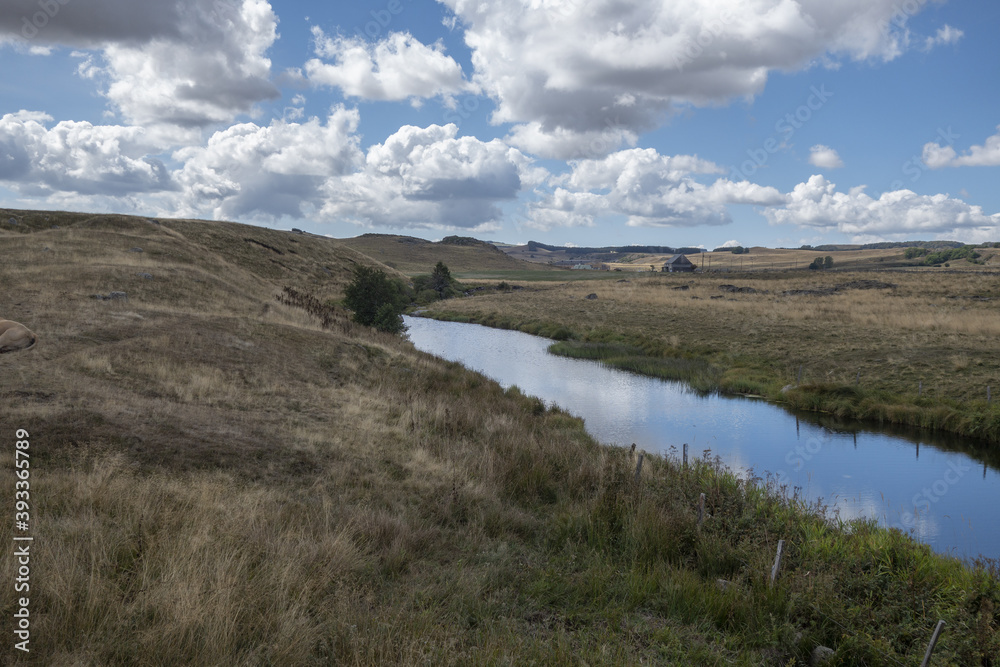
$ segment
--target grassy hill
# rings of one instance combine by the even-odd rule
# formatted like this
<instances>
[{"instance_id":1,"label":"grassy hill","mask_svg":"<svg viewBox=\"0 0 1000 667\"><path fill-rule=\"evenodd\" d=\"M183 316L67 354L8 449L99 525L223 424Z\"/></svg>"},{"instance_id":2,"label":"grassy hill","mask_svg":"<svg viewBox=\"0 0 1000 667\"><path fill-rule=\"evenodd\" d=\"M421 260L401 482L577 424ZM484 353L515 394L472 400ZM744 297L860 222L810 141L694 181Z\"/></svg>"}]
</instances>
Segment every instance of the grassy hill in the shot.
<instances>
[{"instance_id":1,"label":"grassy hill","mask_svg":"<svg viewBox=\"0 0 1000 667\"><path fill-rule=\"evenodd\" d=\"M14 524L0 522L5 578L0 607L8 632L0 663L41 665L185 665L806 664L817 645L835 648L834 664L916 664L938 617L949 622L934 657L941 664L990 665L1000 650L1000 582L989 564L973 568L934 554L903 536L860 521L842 529L701 460L685 470L670 460L647 455L638 481L632 452L596 445L579 420L461 368L417 352L406 340L354 325L337 306L304 307L296 292L336 299L355 264L375 261L331 240L234 224L5 210L0 218L0 315L29 325L40 338L33 350L0 356L0 444L12 454L18 428L30 434L30 591L15 592ZM31 654L14 650L11 631L23 596L30 599ZM776 542L783 537L787 548L777 586L767 583ZM0 485L12 504L17 479L13 465L2 467ZM705 493L707 520L698 527L695 507ZM123 291L125 299L96 299Z\"/></svg>"},{"instance_id":2,"label":"grassy hill","mask_svg":"<svg viewBox=\"0 0 1000 667\"><path fill-rule=\"evenodd\" d=\"M429 274L438 261L443 261L455 276L467 279L505 278L513 272L528 271L534 272L554 270L511 258L491 244L463 237L449 237L437 242L406 236L375 234L366 234L361 236L337 241L344 246L365 254L408 275Z\"/></svg>"}]
</instances>

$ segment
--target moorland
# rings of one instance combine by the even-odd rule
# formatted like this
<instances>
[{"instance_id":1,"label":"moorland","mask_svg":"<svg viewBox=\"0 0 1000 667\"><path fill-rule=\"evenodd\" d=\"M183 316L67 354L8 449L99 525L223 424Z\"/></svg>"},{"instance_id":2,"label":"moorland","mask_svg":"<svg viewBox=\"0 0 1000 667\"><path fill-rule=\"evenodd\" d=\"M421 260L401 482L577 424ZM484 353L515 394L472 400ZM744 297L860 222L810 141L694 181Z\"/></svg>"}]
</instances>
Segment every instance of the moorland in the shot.
<instances>
[{"instance_id":1,"label":"moorland","mask_svg":"<svg viewBox=\"0 0 1000 667\"><path fill-rule=\"evenodd\" d=\"M11 453L17 428L30 433L31 576L28 593L5 584L0 603L9 642L0 649L7 664L179 665L808 664L819 646L833 649L830 665L918 664L938 619L948 623L934 654L935 664L994 665L1000 652L1000 574L993 562L961 563L869 521L843 523L705 459L688 466L649 452L637 478L635 451L600 445L589 437L579 419L460 367L418 352L406 339L356 324L340 302L356 266L377 267L403 280L403 270L331 238L229 223L32 211L0 211L0 316L26 323L40 338L33 350L0 357L0 444ZM994 372L981 350L993 340L990 308L997 288L987 278L956 276L948 290L928 277L877 277L897 287L800 297L778 295L789 286L852 282L861 276L726 277L758 292L721 292L713 277L630 277L612 273L579 283L525 283L523 290L491 289L432 305L436 312L520 327L564 327L566 343L635 346L655 360L688 353L712 365L721 386L742 376L745 390L763 391L798 363L809 367L803 386L829 376L846 385L863 361L905 392L907 347L924 344L941 350L940 383L925 381L926 394L970 391ZM31 654L15 651L9 630L21 596L30 597ZM788 362L752 349L778 344L801 329L813 337L808 360L787 348ZM899 349L862 354L884 330L875 296L889 301ZM940 309L931 328L905 313L925 301ZM12 499L16 480L12 454L5 454L0 487ZM780 578L769 576L779 538L786 543ZM3 579L12 581L16 558L6 549ZM864 332L855 358L845 357L854 331ZM13 525L2 523L0 540L12 545ZM706 497L703 524L696 518L700 494ZM852 308L848 296L874 300Z\"/></svg>"}]
</instances>

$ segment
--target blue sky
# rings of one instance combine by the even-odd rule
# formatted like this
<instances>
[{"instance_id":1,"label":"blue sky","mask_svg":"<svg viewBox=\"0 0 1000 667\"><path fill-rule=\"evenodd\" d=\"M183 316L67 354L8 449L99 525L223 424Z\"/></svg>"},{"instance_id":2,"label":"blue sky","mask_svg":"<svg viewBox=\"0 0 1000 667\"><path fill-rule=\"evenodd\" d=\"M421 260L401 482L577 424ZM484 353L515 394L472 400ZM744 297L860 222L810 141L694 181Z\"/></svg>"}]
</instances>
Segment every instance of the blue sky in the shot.
<instances>
[{"instance_id":1,"label":"blue sky","mask_svg":"<svg viewBox=\"0 0 1000 667\"><path fill-rule=\"evenodd\" d=\"M625 5L614 0L377 0L352 4L284 0L0 0L0 206L227 219L346 237L368 232L404 233L433 239L456 233L498 241L590 244L786 245L923 239L1000 240L1000 47L993 35L1000 24L1000 4L983 0L636 0Z\"/></svg>"}]
</instances>

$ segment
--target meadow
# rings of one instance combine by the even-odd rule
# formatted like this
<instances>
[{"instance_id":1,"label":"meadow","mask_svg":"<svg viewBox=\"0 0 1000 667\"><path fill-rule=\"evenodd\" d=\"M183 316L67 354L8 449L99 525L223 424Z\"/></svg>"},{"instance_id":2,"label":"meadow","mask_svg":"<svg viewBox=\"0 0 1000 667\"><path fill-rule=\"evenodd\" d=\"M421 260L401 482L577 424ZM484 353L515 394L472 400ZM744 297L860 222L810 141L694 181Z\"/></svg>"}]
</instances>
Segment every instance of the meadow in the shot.
<instances>
[{"instance_id":1,"label":"meadow","mask_svg":"<svg viewBox=\"0 0 1000 667\"><path fill-rule=\"evenodd\" d=\"M1000 357L996 341L1000 335L1000 276L988 271L965 272L932 269L917 271L807 271L683 274L613 274L619 278L595 283L523 283L531 289L496 293L435 304L428 313L432 317L470 321L542 334L564 342L553 350L563 354L600 359L625 368L685 381L702 390L761 395L794 407L826 411L841 416L940 429L1000 442L1000 401L994 400L1000 388Z\"/></svg>"},{"instance_id":2,"label":"meadow","mask_svg":"<svg viewBox=\"0 0 1000 667\"><path fill-rule=\"evenodd\" d=\"M8 641L0 650L4 664L87 665L565 665L604 664L805 665L819 645L834 649L830 665L918 664L937 619L947 621L933 664L994 665L1000 652L1000 572L993 561L964 564L868 522L841 523L757 480L741 480L708 459L683 467L673 458L647 454L637 477L637 451L600 446L587 435L580 420L457 366L417 352L408 341L353 324L337 302L354 266L378 262L328 239L234 224L0 210L0 219L17 218L17 226L0 226L0 315L27 324L40 338L34 350L0 357L0 443L12 464L16 429L30 433L31 589L24 594L5 584L0 601ZM565 302L608 319L619 289L650 314L670 307L663 280L496 294L449 302L448 307ZM30 597L31 654L15 651L11 632L20 596ZM297 306L286 287L321 301L322 317ZM768 580L778 540L785 539L785 554L776 584ZM0 487L13 498L15 467L3 466ZM3 557L4 581L12 582L17 560L9 548ZM13 525L2 523L0 540L12 545ZM677 331L664 344L694 344ZM705 494L705 518L698 524L699 495ZM126 292L127 299L95 299L114 291Z\"/></svg>"}]
</instances>

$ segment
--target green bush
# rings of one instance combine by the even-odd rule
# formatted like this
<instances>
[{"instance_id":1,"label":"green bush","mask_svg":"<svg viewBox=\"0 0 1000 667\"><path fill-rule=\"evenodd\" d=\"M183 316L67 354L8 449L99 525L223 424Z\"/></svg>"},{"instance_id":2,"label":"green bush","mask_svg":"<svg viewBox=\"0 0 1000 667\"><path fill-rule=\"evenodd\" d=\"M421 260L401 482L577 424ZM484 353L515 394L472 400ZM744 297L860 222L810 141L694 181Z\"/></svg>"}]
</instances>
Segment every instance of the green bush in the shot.
<instances>
[{"instance_id":1,"label":"green bush","mask_svg":"<svg viewBox=\"0 0 1000 667\"><path fill-rule=\"evenodd\" d=\"M448 268L443 262L439 261L430 275L417 276L413 280L414 289L418 295L418 302L424 305L433 301L451 298L460 294L463 290L461 285L452 277ZM433 293L433 299L428 292Z\"/></svg>"},{"instance_id":2,"label":"green bush","mask_svg":"<svg viewBox=\"0 0 1000 667\"><path fill-rule=\"evenodd\" d=\"M354 312L353 318L355 322L392 333L401 333L406 330L402 318L402 314L409 300L408 289L400 280L390 278L386 273L373 267L358 266L354 271L354 277L345 290L344 304Z\"/></svg>"}]
</instances>

